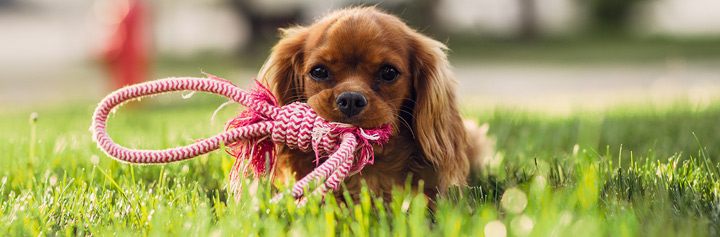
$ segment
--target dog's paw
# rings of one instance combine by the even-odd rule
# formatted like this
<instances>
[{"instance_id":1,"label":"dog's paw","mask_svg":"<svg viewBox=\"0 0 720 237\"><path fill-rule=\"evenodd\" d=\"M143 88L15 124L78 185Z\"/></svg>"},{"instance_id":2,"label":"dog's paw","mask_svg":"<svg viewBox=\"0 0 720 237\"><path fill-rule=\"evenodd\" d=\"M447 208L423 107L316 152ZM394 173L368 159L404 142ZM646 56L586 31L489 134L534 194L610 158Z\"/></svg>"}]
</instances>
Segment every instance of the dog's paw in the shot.
<instances>
[{"instance_id":1,"label":"dog's paw","mask_svg":"<svg viewBox=\"0 0 720 237\"><path fill-rule=\"evenodd\" d=\"M484 172L495 154L496 138L487 135L490 126L486 123L480 125L475 119L464 119L463 123L466 129L468 144L468 156L470 163L472 173L480 173Z\"/></svg>"}]
</instances>

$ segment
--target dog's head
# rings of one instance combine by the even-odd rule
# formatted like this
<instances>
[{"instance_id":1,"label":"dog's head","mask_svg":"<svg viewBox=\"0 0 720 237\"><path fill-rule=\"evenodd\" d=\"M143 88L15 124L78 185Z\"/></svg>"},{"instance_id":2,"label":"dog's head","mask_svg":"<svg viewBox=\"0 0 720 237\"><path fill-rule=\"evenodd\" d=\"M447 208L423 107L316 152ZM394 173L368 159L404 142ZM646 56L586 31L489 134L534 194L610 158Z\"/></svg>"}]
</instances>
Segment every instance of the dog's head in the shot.
<instances>
[{"instance_id":1,"label":"dog's head","mask_svg":"<svg viewBox=\"0 0 720 237\"><path fill-rule=\"evenodd\" d=\"M446 48L443 44L418 33L396 17L379 11L372 7L361 7L337 11L326 16L310 26L284 29L281 41L274 47L270 57L257 78L269 80L282 105L297 101L307 102L320 116L329 121L343 122L365 128L371 128L390 123L396 131L405 127L409 129L430 161L439 166L452 165L467 159L458 150L457 143L466 138L456 105L455 92L456 81L449 69L445 53Z\"/></svg>"}]
</instances>

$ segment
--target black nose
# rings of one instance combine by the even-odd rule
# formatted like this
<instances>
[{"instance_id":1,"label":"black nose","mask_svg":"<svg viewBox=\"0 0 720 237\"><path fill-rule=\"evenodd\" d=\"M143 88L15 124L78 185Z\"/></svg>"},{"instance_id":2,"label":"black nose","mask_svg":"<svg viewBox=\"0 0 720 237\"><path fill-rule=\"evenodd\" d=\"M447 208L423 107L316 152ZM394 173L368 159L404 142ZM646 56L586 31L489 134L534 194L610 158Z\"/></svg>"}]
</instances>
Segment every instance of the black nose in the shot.
<instances>
[{"instance_id":1,"label":"black nose","mask_svg":"<svg viewBox=\"0 0 720 237\"><path fill-rule=\"evenodd\" d=\"M368 103L366 98L363 94L356 92L343 92L336 98L336 103L340 111L348 117L351 117L358 114L365 108Z\"/></svg>"}]
</instances>

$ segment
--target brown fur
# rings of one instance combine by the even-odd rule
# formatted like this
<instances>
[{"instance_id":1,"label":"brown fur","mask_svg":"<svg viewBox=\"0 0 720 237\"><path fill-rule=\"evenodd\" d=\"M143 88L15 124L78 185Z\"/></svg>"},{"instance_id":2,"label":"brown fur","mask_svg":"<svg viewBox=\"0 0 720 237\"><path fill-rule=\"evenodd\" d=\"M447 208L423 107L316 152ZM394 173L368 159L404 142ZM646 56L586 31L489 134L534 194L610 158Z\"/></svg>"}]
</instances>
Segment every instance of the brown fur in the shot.
<instances>
[{"instance_id":1,"label":"brown fur","mask_svg":"<svg viewBox=\"0 0 720 237\"><path fill-rule=\"evenodd\" d=\"M383 148L375 147L375 164L366 166L360 174L349 177L344 181L353 197L359 192L362 179L372 191L388 198L394 185L404 183L408 175L412 173L414 186L422 179L425 183L425 193L431 197L452 185L465 185L470 167L469 157L474 157L457 105L455 88L457 83L446 58L444 45L413 30L396 17L379 11L372 7L361 7L335 11L310 26L284 29L282 37L257 77L268 81L282 105L297 101L307 102L322 117L328 120L349 123L361 127L370 128L385 124L391 124L393 128L392 140ZM296 181L315 168L314 155L282 147L279 152L278 176L294 175ZM368 100L368 106L357 116L348 119L335 106L335 97L346 91L362 92ZM391 65L400 71L399 79L391 83L380 82L376 79L378 71L383 65ZM331 73L331 79L321 82L313 80L309 75L311 68L319 64L327 65Z\"/></svg>"}]
</instances>

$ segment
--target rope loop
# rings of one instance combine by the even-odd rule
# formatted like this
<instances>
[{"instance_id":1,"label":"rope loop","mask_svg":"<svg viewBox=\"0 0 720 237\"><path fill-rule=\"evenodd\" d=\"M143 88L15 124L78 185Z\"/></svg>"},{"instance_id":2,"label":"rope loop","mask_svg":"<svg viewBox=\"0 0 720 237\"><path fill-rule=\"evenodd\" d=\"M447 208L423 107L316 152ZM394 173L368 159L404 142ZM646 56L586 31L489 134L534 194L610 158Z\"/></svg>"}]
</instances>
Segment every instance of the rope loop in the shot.
<instances>
[{"instance_id":1,"label":"rope loop","mask_svg":"<svg viewBox=\"0 0 720 237\"><path fill-rule=\"evenodd\" d=\"M195 78L191 77L169 78L142 83L122 88L106 96L98 105L93 115L91 128L93 139L108 156L123 162L145 164L167 163L185 160L205 154L218 149L224 144L228 148L227 152L237 158L230 175L229 191L235 195L240 189L240 173L248 174L248 170L241 166L246 159L257 176L267 174L268 169L274 169L275 146L283 145L306 152L314 151L317 157L318 167L294 185L292 195L302 205L303 191L309 186L311 181L325 181L314 193L323 196L330 190L335 190L347 175L359 170L367 164L372 164L372 145L381 146L388 141L391 130L390 126L386 125L373 129L362 129L346 124L329 122L317 115L308 104L296 102L278 108L277 101L267 88L258 82L251 92L244 91L228 81L206 73L209 78ZM126 148L115 143L107 133L107 119L114 109L127 101L158 94L179 91L200 91L221 95L247 107L246 111L226 123L226 131L206 139L201 139L190 145L160 150L142 150ZM329 157L323 164L319 164L320 157Z\"/></svg>"}]
</instances>

